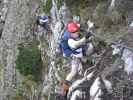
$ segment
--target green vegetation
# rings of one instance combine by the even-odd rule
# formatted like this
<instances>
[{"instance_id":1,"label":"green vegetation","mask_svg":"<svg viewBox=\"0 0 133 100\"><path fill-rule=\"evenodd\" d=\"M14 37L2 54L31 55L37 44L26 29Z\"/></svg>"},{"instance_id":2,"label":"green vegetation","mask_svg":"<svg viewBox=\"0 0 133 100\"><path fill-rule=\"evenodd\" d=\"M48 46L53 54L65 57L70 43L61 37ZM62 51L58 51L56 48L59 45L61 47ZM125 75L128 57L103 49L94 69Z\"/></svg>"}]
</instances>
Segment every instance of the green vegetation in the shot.
<instances>
[{"instance_id":1,"label":"green vegetation","mask_svg":"<svg viewBox=\"0 0 133 100\"><path fill-rule=\"evenodd\" d=\"M23 92L22 89L23 88L18 88L16 91L16 96L12 99L17 100L26 100L26 99L23 95L24 90Z\"/></svg>"},{"instance_id":2,"label":"green vegetation","mask_svg":"<svg viewBox=\"0 0 133 100\"><path fill-rule=\"evenodd\" d=\"M50 11L52 7L52 0L47 0L46 4L43 6L43 10L46 14L50 15Z\"/></svg>"},{"instance_id":3,"label":"green vegetation","mask_svg":"<svg viewBox=\"0 0 133 100\"><path fill-rule=\"evenodd\" d=\"M73 0L65 0L66 5L73 11L73 8L75 12L76 9L81 9L86 8L92 6L93 3L93 6L100 2L103 2L107 0L75 0L77 1Z\"/></svg>"},{"instance_id":4,"label":"green vegetation","mask_svg":"<svg viewBox=\"0 0 133 100\"><path fill-rule=\"evenodd\" d=\"M62 0L57 0L57 6L58 10L59 10L62 4Z\"/></svg>"},{"instance_id":5,"label":"green vegetation","mask_svg":"<svg viewBox=\"0 0 133 100\"><path fill-rule=\"evenodd\" d=\"M32 92L34 92L37 85L38 84L34 81L34 77L31 75L26 76L23 80L22 83L16 90L16 94L13 100L15 99L16 100L29 100L30 98L34 93Z\"/></svg>"},{"instance_id":6,"label":"green vegetation","mask_svg":"<svg viewBox=\"0 0 133 100\"><path fill-rule=\"evenodd\" d=\"M88 6L90 1L88 0L75 0L77 1L73 0L65 0L66 3L68 7L79 7L79 6L84 8Z\"/></svg>"},{"instance_id":7,"label":"green vegetation","mask_svg":"<svg viewBox=\"0 0 133 100\"><path fill-rule=\"evenodd\" d=\"M66 5L68 6L74 15L79 15L81 7L82 9L88 7L89 5L89 1L87 0L75 0L77 1L73 0L65 0Z\"/></svg>"},{"instance_id":8,"label":"green vegetation","mask_svg":"<svg viewBox=\"0 0 133 100\"><path fill-rule=\"evenodd\" d=\"M30 97L32 95L34 90L37 85L35 81L34 82L34 77L31 75L29 75L26 77L25 78L22 82L23 89L24 87L26 92Z\"/></svg>"},{"instance_id":9,"label":"green vegetation","mask_svg":"<svg viewBox=\"0 0 133 100\"><path fill-rule=\"evenodd\" d=\"M21 45L18 49L19 49L19 53L18 57L16 61L16 67L22 75L26 76L31 75L33 76L34 80L38 80L39 78L40 72L42 65L41 56L40 52L37 47L37 45L33 43L32 45L26 46Z\"/></svg>"},{"instance_id":10,"label":"green vegetation","mask_svg":"<svg viewBox=\"0 0 133 100\"><path fill-rule=\"evenodd\" d=\"M44 5L43 6L43 10L46 14L50 15L50 11L52 7L52 0L47 0L46 4ZM62 0L57 0L57 6L58 10L59 10L62 4Z\"/></svg>"}]
</instances>

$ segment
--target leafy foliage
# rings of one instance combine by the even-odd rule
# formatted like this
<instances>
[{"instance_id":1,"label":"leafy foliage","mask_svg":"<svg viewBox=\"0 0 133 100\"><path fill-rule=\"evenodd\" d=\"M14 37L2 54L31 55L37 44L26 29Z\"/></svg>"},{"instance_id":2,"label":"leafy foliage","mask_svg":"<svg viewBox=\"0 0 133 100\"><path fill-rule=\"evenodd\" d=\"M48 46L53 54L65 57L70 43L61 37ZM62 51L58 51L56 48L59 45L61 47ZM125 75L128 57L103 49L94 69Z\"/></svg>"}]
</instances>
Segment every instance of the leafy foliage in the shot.
<instances>
[{"instance_id":1,"label":"leafy foliage","mask_svg":"<svg viewBox=\"0 0 133 100\"><path fill-rule=\"evenodd\" d=\"M25 78L22 82L22 85L25 89L28 95L32 95L34 90L33 91L33 86L35 89L36 85L36 81L35 83L34 78L32 75L29 75L26 77Z\"/></svg>"},{"instance_id":2,"label":"leafy foliage","mask_svg":"<svg viewBox=\"0 0 133 100\"><path fill-rule=\"evenodd\" d=\"M62 4L62 0L57 0L57 6L58 10L59 10Z\"/></svg>"},{"instance_id":3,"label":"leafy foliage","mask_svg":"<svg viewBox=\"0 0 133 100\"><path fill-rule=\"evenodd\" d=\"M16 94L13 98L13 100L30 100L30 98L33 94L34 96L34 92L36 88L37 84L34 80L34 79L33 75L29 75L25 77L24 78L22 81L22 82L18 88L17 86L16 93Z\"/></svg>"},{"instance_id":4,"label":"leafy foliage","mask_svg":"<svg viewBox=\"0 0 133 100\"><path fill-rule=\"evenodd\" d=\"M16 96L12 99L17 100L25 100L26 99L23 95L24 90L23 92L22 89L23 88L17 88L16 92Z\"/></svg>"},{"instance_id":5,"label":"leafy foliage","mask_svg":"<svg viewBox=\"0 0 133 100\"><path fill-rule=\"evenodd\" d=\"M30 46L21 46L17 49L19 49L19 53L18 57L16 61L16 67L20 72L21 74L25 76L30 75L32 75L36 81L39 77L38 78L42 64L40 51L38 49L36 45L32 45Z\"/></svg>"},{"instance_id":6,"label":"leafy foliage","mask_svg":"<svg viewBox=\"0 0 133 100\"><path fill-rule=\"evenodd\" d=\"M68 7L77 7L75 8L79 7L84 8L91 6L92 4L95 5L97 3L107 1L105 0L75 0L77 1L73 0L65 0L65 4L66 3Z\"/></svg>"},{"instance_id":7,"label":"leafy foliage","mask_svg":"<svg viewBox=\"0 0 133 100\"><path fill-rule=\"evenodd\" d=\"M50 10L52 7L52 0L47 0L46 4L43 6L43 9L45 13L50 15Z\"/></svg>"}]
</instances>

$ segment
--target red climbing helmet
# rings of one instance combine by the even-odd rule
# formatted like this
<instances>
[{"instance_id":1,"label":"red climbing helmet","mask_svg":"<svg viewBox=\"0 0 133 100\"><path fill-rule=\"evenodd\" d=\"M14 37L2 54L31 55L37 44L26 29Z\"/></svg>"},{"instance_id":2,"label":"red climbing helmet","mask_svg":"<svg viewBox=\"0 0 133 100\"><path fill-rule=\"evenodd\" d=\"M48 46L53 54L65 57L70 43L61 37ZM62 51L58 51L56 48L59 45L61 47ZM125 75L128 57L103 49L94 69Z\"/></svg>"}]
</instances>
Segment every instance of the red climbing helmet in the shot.
<instances>
[{"instance_id":1,"label":"red climbing helmet","mask_svg":"<svg viewBox=\"0 0 133 100\"><path fill-rule=\"evenodd\" d=\"M72 33L73 33L77 32L80 28L80 24L78 23L71 22L73 23L69 23L67 26L67 30Z\"/></svg>"}]
</instances>

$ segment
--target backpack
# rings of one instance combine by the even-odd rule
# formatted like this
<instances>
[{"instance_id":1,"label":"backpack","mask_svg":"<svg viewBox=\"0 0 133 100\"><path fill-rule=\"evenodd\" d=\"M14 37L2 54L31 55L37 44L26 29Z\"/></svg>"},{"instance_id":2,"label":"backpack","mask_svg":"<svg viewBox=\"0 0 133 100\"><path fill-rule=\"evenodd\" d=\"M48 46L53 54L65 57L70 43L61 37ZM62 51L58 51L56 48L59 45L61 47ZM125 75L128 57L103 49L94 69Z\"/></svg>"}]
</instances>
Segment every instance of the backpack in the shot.
<instances>
[{"instance_id":1,"label":"backpack","mask_svg":"<svg viewBox=\"0 0 133 100\"><path fill-rule=\"evenodd\" d=\"M65 32L64 32L62 40L60 42L60 47L63 52L65 57L70 57L72 53L73 54L79 54L81 52L77 52L75 48L74 50L69 47L68 43L68 39L72 38L70 37L70 33L67 31Z\"/></svg>"}]
</instances>

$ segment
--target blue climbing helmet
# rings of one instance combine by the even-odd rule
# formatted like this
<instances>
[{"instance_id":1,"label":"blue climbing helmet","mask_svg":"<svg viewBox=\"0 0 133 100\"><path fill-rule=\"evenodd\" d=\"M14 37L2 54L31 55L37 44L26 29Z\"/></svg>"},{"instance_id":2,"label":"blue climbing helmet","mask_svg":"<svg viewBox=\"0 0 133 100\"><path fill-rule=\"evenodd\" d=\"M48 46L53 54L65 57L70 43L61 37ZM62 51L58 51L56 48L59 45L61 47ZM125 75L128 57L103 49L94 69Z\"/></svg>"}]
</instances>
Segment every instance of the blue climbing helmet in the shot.
<instances>
[{"instance_id":1,"label":"blue climbing helmet","mask_svg":"<svg viewBox=\"0 0 133 100\"><path fill-rule=\"evenodd\" d=\"M43 24L48 22L49 20L49 16L37 16L37 23L39 24Z\"/></svg>"}]
</instances>

